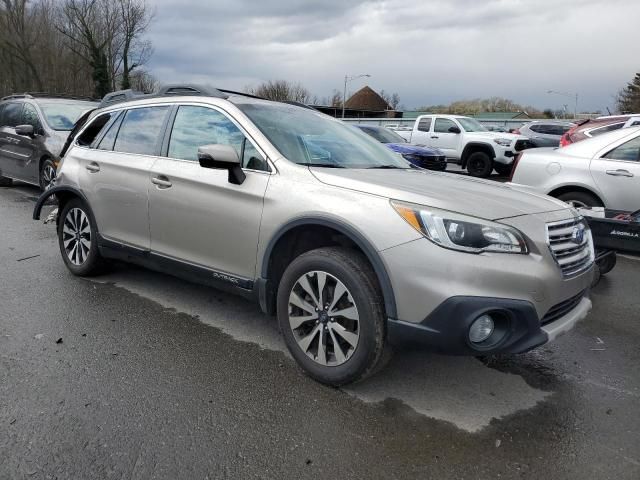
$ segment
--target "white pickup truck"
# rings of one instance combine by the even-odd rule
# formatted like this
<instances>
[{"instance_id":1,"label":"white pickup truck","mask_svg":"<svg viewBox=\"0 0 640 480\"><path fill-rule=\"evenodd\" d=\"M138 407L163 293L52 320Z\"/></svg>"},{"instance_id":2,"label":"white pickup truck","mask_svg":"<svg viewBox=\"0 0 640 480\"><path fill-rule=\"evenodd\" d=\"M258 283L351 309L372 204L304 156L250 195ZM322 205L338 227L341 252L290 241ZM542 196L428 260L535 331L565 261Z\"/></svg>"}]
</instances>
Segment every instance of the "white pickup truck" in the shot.
<instances>
[{"instance_id":1,"label":"white pickup truck","mask_svg":"<svg viewBox=\"0 0 640 480\"><path fill-rule=\"evenodd\" d=\"M467 169L470 175L478 177L488 177L494 168L499 175L508 175L511 171L515 155L520 151L534 146L525 136L507 133L489 131L475 119L469 117L453 115L422 115L417 118L412 130L395 130L411 144L428 146L441 149L447 157Z\"/></svg>"}]
</instances>

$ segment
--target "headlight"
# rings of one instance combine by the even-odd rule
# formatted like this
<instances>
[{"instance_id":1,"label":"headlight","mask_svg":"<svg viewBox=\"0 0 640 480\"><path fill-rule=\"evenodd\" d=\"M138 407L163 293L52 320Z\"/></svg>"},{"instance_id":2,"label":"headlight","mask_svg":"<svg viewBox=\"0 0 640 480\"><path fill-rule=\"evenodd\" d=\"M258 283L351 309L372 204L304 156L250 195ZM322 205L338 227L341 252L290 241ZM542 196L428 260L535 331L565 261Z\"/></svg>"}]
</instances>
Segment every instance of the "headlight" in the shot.
<instances>
[{"instance_id":1,"label":"headlight","mask_svg":"<svg viewBox=\"0 0 640 480\"><path fill-rule=\"evenodd\" d=\"M447 211L433 209L429 207L395 201L391 201L393 208L415 229L428 239L442 247L471 253L494 252L524 254L528 253L527 245L522 234L514 228L491 221Z\"/></svg>"},{"instance_id":2,"label":"headlight","mask_svg":"<svg viewBox=\"0 0 640 480\"><path fill-rule=\"evenodd\" d=\"M511 145L512 141L510 139L502 138L497 138L493 140L496 144L507 147Z\"/></svg>"}]
</instances>

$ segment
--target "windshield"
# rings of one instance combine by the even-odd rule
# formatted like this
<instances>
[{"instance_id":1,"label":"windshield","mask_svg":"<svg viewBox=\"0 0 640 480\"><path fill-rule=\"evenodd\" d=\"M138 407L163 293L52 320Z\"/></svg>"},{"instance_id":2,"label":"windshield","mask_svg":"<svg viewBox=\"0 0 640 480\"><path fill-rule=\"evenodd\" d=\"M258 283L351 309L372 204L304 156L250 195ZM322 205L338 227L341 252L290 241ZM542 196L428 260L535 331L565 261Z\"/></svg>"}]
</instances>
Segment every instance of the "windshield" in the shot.
<instances>
[{"instance_id":1,"label":"windshield","mask_svg":"<svg viewBox=\"0 0 640 480\"><path fill-rule=\"evenodd\" d=\"M384 144L389 143L406 143L405 139L396 133L386 128L376 127L369 127L363 126L358 128L373 138Z\"/></svg>"},{"instance_id":2,"label":"windshield","mask_svg":"<svg viewBox=\"0 0 640 480\"><path fill-rule=\"evenodd\" d=\"M243 103L236 104L238 108L246 114L270 141L287 159L297 164L333 168L411 168L410 164L401 157L357 129L313 110L274 102L269 104Z\"/></svg>"},{"instance_id":3,"label":"windshield","mask_svg":"<svg viewBox=\"0 0 640 480\"><path fill-rule=\"evenodd\" d=\"M38 102L44 114L48 125L53 129L59 131L70 131L78 119L85 111L96 108L97 104L86 102L65 103L61 102Z\"/></svg>"},{"instance_id":4,"label":"windshield","mask_svg":"<svg viewBox=\"0 0 640 480\"><path fill-rule=\"evenodd\" d=\"M485 127L476 120L471 118L457 118L457 121L462 125L463 129L467 132L478 132L487 131L487 128Z\"/></svg>"}]
</instances>

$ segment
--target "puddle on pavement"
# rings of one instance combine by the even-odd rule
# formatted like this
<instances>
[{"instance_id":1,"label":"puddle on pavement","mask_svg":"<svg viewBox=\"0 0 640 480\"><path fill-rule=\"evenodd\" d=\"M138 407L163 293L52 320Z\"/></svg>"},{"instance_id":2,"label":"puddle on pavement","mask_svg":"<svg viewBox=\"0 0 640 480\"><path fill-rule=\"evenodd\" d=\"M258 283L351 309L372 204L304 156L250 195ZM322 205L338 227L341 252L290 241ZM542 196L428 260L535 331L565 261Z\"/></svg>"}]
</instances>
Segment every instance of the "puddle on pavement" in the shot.
<instances>
[{"instance_id":1,"label":"puddle on pavement","mask_svg":"<svg viewBox=\"0 0 640 480\"><path fill-rule=\"evenodd\" d=\"M491 368L471 357L451 357L416 351L396 353L384 369L373 377L361 383L343 388L345 392L368 403L383 402L390 398L397 399L420 414L450 423L467 432L478 432L493 421L533 407L552 393L531 387L521 376ZM131 267L125 267L93 281L114 284L166 307L196 317L204 323L220 329L237 340L255 343L266 349L282 352L289 356L274 319L264 316L255 305L238 297L203 286L192 284L167 276Z\"/></svg>"}]
</instances>

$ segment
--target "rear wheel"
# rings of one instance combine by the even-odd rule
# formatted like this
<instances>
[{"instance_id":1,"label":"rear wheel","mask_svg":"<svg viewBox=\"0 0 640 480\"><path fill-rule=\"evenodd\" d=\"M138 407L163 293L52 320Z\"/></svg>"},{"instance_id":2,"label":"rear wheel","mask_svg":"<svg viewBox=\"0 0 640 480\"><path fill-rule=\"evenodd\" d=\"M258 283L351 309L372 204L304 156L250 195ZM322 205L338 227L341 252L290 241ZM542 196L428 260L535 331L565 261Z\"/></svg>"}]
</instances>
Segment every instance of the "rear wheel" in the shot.
<instances>
[{"instance_id":1,"label":"rear wheel","mask_svg":"<svg viewBox=\"0 0 640 480\"><path fill-rule=\"evenodd\" d=\"M511 173L513 167L513 163L508 165L500 163L494 162L493 167L494 169L499 175L504 176L509 176Z\"/></svg>"},{"instance_id":2,"label":"rear wheel","mask_svg":"<svg viewBox=\"0 0 640 480\"><path fill-rule=\"evenodd\" d=\"M45 159L42 164L40 169L39 182L40 187L42 191L45 191L51 187L54 180L56 176L56 169L55 165L51 159Z\"/></svg>"},{"instance_id":3,"label":"rear wheel","mask_svg":"<svg viewBox=\"0 0 640 480\"><path fill-rule=\"evenodd\" d=\"M617 257L615 251L607 255L601 259L597 261L597 265L600 271L600 275L604 275L610 272L616 265L617 261Z\"/></svg>"},{"instance_id":4,"label":"rear wheel","mask_svg":"<svg viewBox=\"0 0 640 480\"><path fill-rule=\"evenodd\" d=\"M491 158L488 154L484 152L478 151L470 154L467 160L467 170L470 175L476 177L480 177L485 178L489 176L493 168L493 162Z\"/></svg>"},{"instance_id":5,"label":"rear wheel","mask_svg":"<svg viewBox=\"0 0 640 480\"><path fill-rule=\"evenodd\" d=\"M359 254L344 248L331 247L313 250L298 257L287 268L280 282L278 292L278 321L286 344L293 357L308 375L322 383L337 386L362 379L374 372L381 360L385 344L385 317L382 297L376 282L375 275L367 261Z\"/></svg>"},{"instance_id":6,"label":"rear wheel","mask_svg":"<svg viewBox=\"0 0 640 480\"><path fill-rule=\"evenodd\" d=\"M556 196L557 198L567 203L576 208L581 208L602 207L603 205L601 201L596 197L590 193L579 191L569 191Z\"/></svg>"},{"instance_id":7,"label":"rear wheel","mask_svg":"<svg viewBox=\"0 0 640 480\"><path fill-rule=\"evenodd\" d=\"M91 212L84 202L79 199L74 199L65 204L59 217L58 232L60 252L67 267L75 276L90 276L100 273L104 264L98 248L97 237L97 228Z\"/></svg>"}]
</instances>

